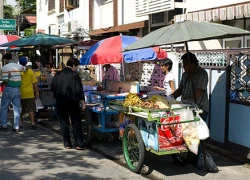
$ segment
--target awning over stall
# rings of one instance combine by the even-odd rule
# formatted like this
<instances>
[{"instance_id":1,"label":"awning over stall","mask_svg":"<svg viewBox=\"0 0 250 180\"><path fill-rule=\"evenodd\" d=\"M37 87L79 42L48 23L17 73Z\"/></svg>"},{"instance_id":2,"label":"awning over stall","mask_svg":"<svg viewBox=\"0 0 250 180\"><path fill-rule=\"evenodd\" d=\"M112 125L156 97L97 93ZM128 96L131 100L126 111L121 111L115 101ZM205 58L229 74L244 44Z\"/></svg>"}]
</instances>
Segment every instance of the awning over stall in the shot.
<instances>
[{"instance_id":1,"label":"awning over stall","mask_svg":"<svg viewBox=\"0 0 250 180\"><path fill-rule=\"evenodd\" d=\"M210 22L211 21L220 21L237 19L248 18L250 17L250 4L249 2L247 3L243 3L225 6L207 9L199 11L191 12L184 14L176 15L174 19L175 19L175 22L182 22L186 20L189 21L206 21Z\"/></svg>"}]
</instances>

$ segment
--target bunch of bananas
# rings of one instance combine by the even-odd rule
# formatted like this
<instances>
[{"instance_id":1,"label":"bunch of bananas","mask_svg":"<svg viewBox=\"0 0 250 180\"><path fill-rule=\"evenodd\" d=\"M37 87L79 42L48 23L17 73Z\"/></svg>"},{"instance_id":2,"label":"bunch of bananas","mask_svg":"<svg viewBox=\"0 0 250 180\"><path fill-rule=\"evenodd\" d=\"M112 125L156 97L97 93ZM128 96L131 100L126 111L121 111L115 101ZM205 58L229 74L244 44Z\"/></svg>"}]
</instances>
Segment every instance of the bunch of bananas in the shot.
<instances>
[{"instance_id":1,"label":"bunch of bananas","mask_svg":"<svg viewBox=\"0 0 250 180\"><path fill-rule=\"evenodd\" d=\"M129 93L125 99L124 104L122 105L127 106L133 106L140 107L142 102L136 94L130 93Z\"/></svg>"}]
</instances>

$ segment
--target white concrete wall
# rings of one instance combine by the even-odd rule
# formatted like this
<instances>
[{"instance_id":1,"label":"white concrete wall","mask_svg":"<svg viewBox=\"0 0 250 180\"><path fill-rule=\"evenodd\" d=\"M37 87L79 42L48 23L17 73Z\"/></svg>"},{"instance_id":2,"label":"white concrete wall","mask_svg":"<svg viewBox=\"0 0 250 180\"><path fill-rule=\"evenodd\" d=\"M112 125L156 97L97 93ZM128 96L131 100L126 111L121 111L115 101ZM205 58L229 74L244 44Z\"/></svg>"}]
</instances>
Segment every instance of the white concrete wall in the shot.
<instances>
[{"instance_id":1,"label":"white concrete wall","mask_svg":"<svg viewBox=\"0 0 250 180\"><path fill-rule=\"evenodd\" d=\"M118 25L127 24L141 21L148 20L149 18L149 16L146 16L136 17L135 0L118 0ZM123 7L123 11L122 9Z\"/></svg>"},{"instance_id":2,"label":"white concrete wall","mask_svg":"<svg viewBox=\"0 0 250 180\"><path fill-rule=\"evenodd\" d=\"M99 0L95 0L97 1L93 1L94 5L93 25L94 29L107 28L113 26L113 2L109 2L102 5L101 4ZM118 0L118 25L128 24L145 20L148 20L148 16L136 17L135 8L135 1L133 0Z\"/></svg>"},{"instance_id":3,"label":"white concrete wall","mask_svg":"<svg viewBox=\"0 0 250 180\"><path fill-rule=\"evenodd\" d=\"M55 9L55 13L49 15L48 8L48 1L44 1L42 0L40 4L40 0L37 4L37 29L44 29L46 33L49 33L49 26L51 26L51 34L56 34L58 31L58 25L59 27L58 20L58 16L64 14L64 21L63 25L64 27L64 31L68 29L67 25L69 21L76 21L76 23L77 27L81 27L87 31L88 31L89 27L89 16L88 5L89 5L87 0L81 1L79 3L79 8L74 9L70 11L64 10L64 12L60 13L59 12L59 0L56 1Z\"/></svg>"},{"instance_id":4,"label":"white concrete wall","mask_svg":"<svg viewBox=\"0 0 250 180\"><path fill-rule=\"evenodd\" d=\"M39 3L38 1L36 5L37 7L36 11L37 13L37 29L44 29L46 34L47 32L48 34L48 25L49 27L48 18L49 20L48 13L48 1L39 1Z\"/></svg>"},{"instance_id":5,"label":"white concrete wall","mask_svg":"<svg viewBox=\"0 0 250 180\"><path fill-rule=\"evenodd\" d=\"M213 8L221 6L236 4L238 3L249 2L248 0L208 0L210 1L204 0L186 0L187 6L187 12L197 11L205 9Z\"/></svg>"},{"instance_id":6,"label":"white concrete wall","mask_svg":"<svg viewBox=\"0 0 250 180\"><path fill-rule=\"evenodd\" d=\"M218 40L215 40L201 41L188 42L188 46L190 50L203 50L216 49L220 49L224 48L222 47L223 43L222 45L222 39Z\"/></svg>"},{"instance_id":7,"label":"white concrete wall","mask_svg":"<svg viewBox=\"0 0 250 180\"><path fill-rule=\"evenodd\" d=\"M104 4L100 6L100 28L104 28L114 26L113 21L114 12L113 11L113 2L109 2L109 3Z\"/></svg>"},{"instance_id":8,"label":"white concrete wall","mask_svg":"<svg viewBox=\"0 0 250 180\"><path fill-rule=\"evenodd\" d=\"M94 1L93 2L93 16L92 14L93 20L93 29L100 29L101 25L101 14L100 5L101 7L100 2L100 0L96 0Z\"/></svg>"},{"instance_id":9,"label":"white concrete wall","mask_svg":"<svg viewBox=\"0 0 250 180\"><path fill-rule=\"evenodd\" d=\"M79 8L74 9L70 11L64 10L64 23L66 23L66 24L71 21L76 21L78 27L83 27L84 29L88 29L89 25L89 16L88 5L89 5L87 0L83 1L79 1Z\"/></svg>"}]
</instances>

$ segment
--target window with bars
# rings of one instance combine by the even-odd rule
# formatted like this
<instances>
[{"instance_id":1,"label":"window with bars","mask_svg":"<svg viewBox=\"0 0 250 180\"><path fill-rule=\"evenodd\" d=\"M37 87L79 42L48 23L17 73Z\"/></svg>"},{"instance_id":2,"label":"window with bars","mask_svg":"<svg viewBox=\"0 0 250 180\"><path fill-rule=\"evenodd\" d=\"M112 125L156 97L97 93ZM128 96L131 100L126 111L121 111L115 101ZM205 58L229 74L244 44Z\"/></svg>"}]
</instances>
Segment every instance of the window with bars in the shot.
<instances>
[{"instance_id":1,"label":"window with bars","mask_svg":"<svg viewBox=\"0 0 250 180\"><path fill-rule=\"evenodd\" d=\"M48 3L48 10L51 11L55 9L55 0L49 0Z\"/></svg>"}]
</instances>

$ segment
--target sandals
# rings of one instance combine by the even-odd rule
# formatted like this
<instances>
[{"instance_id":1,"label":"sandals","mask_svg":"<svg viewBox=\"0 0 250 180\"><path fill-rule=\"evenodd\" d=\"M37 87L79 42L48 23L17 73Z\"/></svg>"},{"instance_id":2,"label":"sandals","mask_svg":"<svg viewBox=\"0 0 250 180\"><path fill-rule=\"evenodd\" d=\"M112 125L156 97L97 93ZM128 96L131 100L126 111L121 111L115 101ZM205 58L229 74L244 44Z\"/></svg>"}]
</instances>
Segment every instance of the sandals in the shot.
<instances>
[{"instance_id":1,"label":"sandals","mask_svg":"<svg viewBox=\"0 0 250 180\"><path fill-rule=\"evenodd\" d=\"M83 147L76 147L76 150L85 150L85 148Z\"/></svg>"},{"instance_id":2,"label":"sandals","mask_svg":"<svg viewBox=\"0 0 250 180\"><path fill-rule=\"evenodd\" d=\"M73 147L69 146L65 146L65 149L71 149Z\"/></svg>"}]
</instances>

